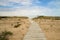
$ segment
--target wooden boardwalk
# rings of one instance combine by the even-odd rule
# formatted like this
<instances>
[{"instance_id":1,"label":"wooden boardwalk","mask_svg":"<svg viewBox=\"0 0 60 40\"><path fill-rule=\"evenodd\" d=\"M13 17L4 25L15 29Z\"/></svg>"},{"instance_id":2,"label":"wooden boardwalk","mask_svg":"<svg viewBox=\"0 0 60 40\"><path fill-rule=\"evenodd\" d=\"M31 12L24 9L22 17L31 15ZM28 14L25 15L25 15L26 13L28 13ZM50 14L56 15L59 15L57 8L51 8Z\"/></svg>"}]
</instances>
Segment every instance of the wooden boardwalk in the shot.
<instances>
[{"instance_id":1,"label":"wooden boardwalk","mask_svg":"<svg viewBox=\"0 0 60 40\"><path fill-rule=\"evenodd\" d=\"M31 24L30 29L29 27L28 31L23 40L46 40L46 38L44 34L38 24L31 20L30 19Z\"/></svg>"}]
</instances>

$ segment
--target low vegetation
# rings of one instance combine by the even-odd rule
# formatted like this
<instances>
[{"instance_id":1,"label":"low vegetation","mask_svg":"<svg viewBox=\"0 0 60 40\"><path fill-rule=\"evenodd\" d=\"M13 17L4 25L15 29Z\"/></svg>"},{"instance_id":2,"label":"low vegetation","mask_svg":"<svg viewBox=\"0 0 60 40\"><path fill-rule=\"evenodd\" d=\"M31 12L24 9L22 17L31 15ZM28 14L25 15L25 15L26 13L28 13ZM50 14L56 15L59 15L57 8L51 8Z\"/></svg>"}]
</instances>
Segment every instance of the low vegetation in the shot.
<instances>
[{"instance_id":1,"label":"low vegetation","mask_svg":"<svg viewBox=\"0 0 60 40\"><path fill-rule=\"evenodd\" d=\"M23 18L27 19L29 17L24 16L20 17L22 16L0 16L0 20L10 18Z\"/></svg>"},{"instance_id":2,"label":"low vegetation","mask_svg":"<svg viewBox=\"0 0 60 40\"><path fill-rule=\"evenodd\" d=\"M10 40L7 38L13 34L13 33L9 31L5 31L1 33L0 34L0 40Z\"/></svg>"},{"instance_id":3,"label":"low vegetation","mask_svg":"<svg viewBox=\"0 0 60 40\"><path fill-rule=\"evenodd\" d=\"M60 16L39 16L35 18L33 19L49 19L60 20Z\"/></svg>"},{"instance_id":4,"label":"low vegetation","mask_svg":"<svg viewBox=\"0 0 60 40\"><path fill-rule=\"evenodd\" d=\"M9 17L0 17L0 21L1 19L5 19Z\"/></svg>"},{"instance_id":5,"label":"low vegetation","mask_svg":"<svg viewBox=\"0 0 60 40\"><path fill-rule=\"evenodd\" d=\"M20 26L22 24L18 24L13 27L16 28Z\"/></svg>"}]
</instances>

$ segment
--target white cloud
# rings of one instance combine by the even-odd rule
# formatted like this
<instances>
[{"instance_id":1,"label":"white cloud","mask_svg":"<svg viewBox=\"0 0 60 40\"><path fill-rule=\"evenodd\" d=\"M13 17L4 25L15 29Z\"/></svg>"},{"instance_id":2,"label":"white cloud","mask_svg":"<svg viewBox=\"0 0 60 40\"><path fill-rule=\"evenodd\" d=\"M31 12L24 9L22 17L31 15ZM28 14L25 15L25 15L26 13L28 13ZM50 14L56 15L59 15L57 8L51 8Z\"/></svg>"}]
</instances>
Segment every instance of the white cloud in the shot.
<instances>
[{"instance_id":1,"label":"white cloud","mask_svg":"<svg viewBox=\"0 0 60 40\"><path fill-rule=\"evenodd\" d=\"M15 1L17 1L23 5L26 6L32 5L32 0L19 0L21 1L17 0Z\"/></svg>"},{"instance_id":2,"label":"white cloud","mask_svg":"<svg viewBox=\"0 0 60 40\"><path fill-rule=\"evenodd\" d=\"M9 6L9 2L13 2L20 3L23 5L31 5L32 4L32 0L5 0L4 2L4 0L0 2L0 5L6 5L7 7L7 3Z\"/></svg>"},{"instance_id":3,"label":"white cloud","mask_svg":"<svg viewBox=\"0 0 60 40\"><path fill-rule=\"evenodd\" d=\"M39 7L41 8L35 7L28 9L18 9L17 11L7 12L0 12L0 16L30 16L28 17L40 15L44 15L51 12L51 9L47 8Z\"/></svg>"},{"instance_id":4,"label":"white cloud","mask_svg":"<svg viewBox=\"0 0 60 40\"><path fill-rule=\"evenodd\" d=\"M4 6L8 6L8 2L4 1L6 2L3 1L1 3L0 1L0 5Z\"/></svg>"}]
</instances>

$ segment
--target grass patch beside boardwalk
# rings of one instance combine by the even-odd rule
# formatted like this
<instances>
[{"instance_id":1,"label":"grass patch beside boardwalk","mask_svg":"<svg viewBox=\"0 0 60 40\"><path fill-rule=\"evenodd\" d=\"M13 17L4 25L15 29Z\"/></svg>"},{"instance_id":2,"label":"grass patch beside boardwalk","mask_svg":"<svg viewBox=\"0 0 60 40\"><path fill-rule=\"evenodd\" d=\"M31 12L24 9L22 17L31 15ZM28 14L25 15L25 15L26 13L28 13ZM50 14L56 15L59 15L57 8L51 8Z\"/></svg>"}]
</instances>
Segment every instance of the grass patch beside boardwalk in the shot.
<instances>
[{"instance_id":1,"label":"grass patch beside boardwalk","mask_svg":"<svg viewBox=\"0 0 60 40\"><path fill-rule=\"evenodd\" d=\"M60 35L59 37L60 33L60 16L39 16L35 18L32 19L37 23L38 23L40 27L43 31L44 32L47 39L48 40L60 40Z\"/></svg>"}]
</instances>

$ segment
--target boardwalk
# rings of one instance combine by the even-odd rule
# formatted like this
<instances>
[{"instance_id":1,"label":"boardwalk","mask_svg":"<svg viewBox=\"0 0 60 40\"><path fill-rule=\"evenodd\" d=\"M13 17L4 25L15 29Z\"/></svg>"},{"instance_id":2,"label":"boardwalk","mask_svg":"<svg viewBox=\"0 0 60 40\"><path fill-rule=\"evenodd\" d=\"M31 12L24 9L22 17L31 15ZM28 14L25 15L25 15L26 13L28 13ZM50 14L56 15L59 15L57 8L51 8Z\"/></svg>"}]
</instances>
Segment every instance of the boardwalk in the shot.
<instances>
[{"instance_id":1,"label":"boardwalk","mask_svg":"<svg viewBox=\"0 0 60 40\"><path fill-rule=\"evenodd\" d=\"M38 24L31 20L30 19L31 25L28 31L23 40L46 40L45 36Z\"/></svg>"}]
</instances>

